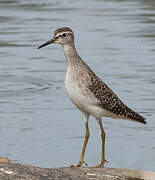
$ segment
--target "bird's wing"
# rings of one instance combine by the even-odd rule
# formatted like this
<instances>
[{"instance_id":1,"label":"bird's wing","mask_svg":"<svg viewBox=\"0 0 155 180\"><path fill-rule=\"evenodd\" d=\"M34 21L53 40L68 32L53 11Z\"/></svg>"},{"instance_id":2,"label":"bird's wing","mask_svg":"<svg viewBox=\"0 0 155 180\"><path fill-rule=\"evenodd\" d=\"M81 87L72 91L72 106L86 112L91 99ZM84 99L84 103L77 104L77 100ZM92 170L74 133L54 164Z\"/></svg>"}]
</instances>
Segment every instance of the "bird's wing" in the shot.
<instances>
[{"instance_id":1,"label":"bird's wing","mask_svg":"<svg viewBox=\"0 0 155 180\"><path fill-rule=\"evenodd\" d=\"M128 119L140 122L146 124L145 120L146 119L134 111L132 110L124 104L110 88L100 79L96 76L94 74L91 79L91 83L88 88L94 95L99 101L98 104L99 106L116 115L119 115L117 116L125 119Z\"/></svg>"}]
</instances>

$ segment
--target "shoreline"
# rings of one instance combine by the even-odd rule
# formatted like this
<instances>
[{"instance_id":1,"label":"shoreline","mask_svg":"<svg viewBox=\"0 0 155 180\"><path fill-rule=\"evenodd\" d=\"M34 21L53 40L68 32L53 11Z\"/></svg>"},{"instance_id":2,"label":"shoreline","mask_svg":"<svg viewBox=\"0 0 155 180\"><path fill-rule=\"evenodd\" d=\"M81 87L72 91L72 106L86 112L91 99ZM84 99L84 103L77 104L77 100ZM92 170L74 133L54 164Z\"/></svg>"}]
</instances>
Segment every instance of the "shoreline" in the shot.
<instances>
[{"instance_id":1,"label":"shoreline","mask_svg":"<svg viewBox=\"0 0 155 180\"><path fill-rule=\"evenodd\" d=\"M50 168L42 168L34 166L23 164L25 163L16 163L10 162L10 160L9 159L4 157L0 157L0 179L3 180L20 180L49 180L53 179L54 180L91 180L142 180L154 180L155 178L155 172L144 171L138 170L129 169L111 168L104 168L88 167L82 168L74 167L70 167Z\"/></svg>"}]
</instances>

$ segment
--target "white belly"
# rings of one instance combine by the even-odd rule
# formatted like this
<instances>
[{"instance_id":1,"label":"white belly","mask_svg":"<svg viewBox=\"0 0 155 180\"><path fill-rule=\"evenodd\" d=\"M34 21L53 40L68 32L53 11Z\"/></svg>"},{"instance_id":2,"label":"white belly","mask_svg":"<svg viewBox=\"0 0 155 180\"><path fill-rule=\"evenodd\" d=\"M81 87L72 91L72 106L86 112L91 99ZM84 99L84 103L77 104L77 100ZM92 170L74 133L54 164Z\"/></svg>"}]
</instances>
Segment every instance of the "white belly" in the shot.
<instances>
[{"instance_id":1,"label":"white belly","mask_svg":"<svg viewBox=\"0 0 155 180\"><path fill-rule=\"evenodd\" d=\"M89 114L93 116L98 120L100 120L102 116L110 117L113 116L109 112L102 108L97 105L98 100L93 95L89 94L89 95L82 93L80 89L74 84L74 82L65 81L65 86L67 94L70 99L77 107L80 111L89 113Z\"/></svg>"}]
</instances>

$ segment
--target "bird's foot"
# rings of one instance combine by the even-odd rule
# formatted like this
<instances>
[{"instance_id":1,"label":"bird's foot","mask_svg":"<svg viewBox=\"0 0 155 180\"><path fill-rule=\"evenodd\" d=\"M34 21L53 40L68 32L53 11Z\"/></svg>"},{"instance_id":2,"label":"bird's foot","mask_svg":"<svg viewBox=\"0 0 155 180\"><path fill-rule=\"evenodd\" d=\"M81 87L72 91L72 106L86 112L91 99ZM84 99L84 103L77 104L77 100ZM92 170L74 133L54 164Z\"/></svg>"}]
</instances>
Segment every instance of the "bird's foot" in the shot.
<instances>
[{"instance_id":1,"label":"bird's foot","mask_svg":"<svg viewBox=\"0 0 155 180\"><path fill-rule=\"evenodd\" d=\"M99 167L97 168L101 167L104 167L104 164L109 162L106 160L104 160L104 161L94 167Z\"/></svg>"},{"instance_id":2,"label":"bird's foot","mask_svg":"<svg viewBox=\"0 0 155 180\"><path fill-rule=\"evenodd\" d=\"M83 160L84 161L79 161L79 163L78 164L74 166L74 165L69 166L72 167L82 167L83 164L88 167L88 164Z\"/></svg>"}]
</instances>

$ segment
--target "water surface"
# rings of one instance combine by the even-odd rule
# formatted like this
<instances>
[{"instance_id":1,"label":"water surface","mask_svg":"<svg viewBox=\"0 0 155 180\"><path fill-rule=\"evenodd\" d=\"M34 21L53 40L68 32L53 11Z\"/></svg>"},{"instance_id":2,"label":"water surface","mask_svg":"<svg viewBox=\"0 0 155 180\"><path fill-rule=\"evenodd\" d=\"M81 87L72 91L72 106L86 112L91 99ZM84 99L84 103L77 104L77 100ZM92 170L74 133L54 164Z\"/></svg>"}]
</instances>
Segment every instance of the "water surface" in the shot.
<instances>
[{"instance_id":1,"label":"water surface","mask_svg":"<svg viewBox=\"0 0 155 180\"><path fill-rule=\"evenodd\" d=\"M51 38L55 29L64 26L69 26L74 30L76 46L80 55L89 65L115 92L127 105L147 118L148 125L146 126L133 122L121 120L103 118L103 124L107 135L106 144L106 158L109 162L105 167L113 167L142 169L154 171L155 163L155 122L154 118L155 106L155 30L155 5L154 1L136 0L129 0L125 1L117 0L92 0L88 2L68 0L63 1L21 0L0 0L0 107L0 132L1 142L0 155L9 157L12 161L19 162L23 162L42 167L56 167L67 166L78 163L84 138L84 122L81 114L72 104L66 96L64 85L64 81L66 65L65 59L62 48L58 45L52 45L40 50L37 49L38 46ZM98 164L100 160L101 152L101 142L99 125L92 117L89 122L91 134L85 158L87 162L90 166Z\"/></svg>"}]
</instances>

